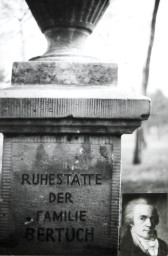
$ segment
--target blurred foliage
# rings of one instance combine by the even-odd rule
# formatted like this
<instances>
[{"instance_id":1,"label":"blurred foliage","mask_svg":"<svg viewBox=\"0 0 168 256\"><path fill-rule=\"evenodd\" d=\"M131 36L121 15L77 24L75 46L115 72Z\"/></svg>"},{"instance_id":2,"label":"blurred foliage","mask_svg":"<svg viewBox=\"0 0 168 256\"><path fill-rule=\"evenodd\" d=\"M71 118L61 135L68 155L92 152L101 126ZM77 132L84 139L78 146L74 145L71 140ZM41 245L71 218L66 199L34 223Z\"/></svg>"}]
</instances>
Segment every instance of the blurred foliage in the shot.
<instances>
[{"instance_id":1,"label":"blurred foliage","mask_svg":"<svg viewBox=\"0 0 168 256\"><path fill-rule=\"evenodd\" d=\"M0 30L0 38L4 40L4 41L8 41L10 37L11 40L18 35L19 35L20 39L20 49L21 59L24 60L25 58L25 51L24 47L25 41L24 43L23 28L23 23L25 19L30 18L30 12L28 7L24 0L14 0L16 1L11 0L5 1L6 0L1 0L0 5L1 3L0 15L1 13L0 25L1 29Z\"/></svg>"},{"instance_id":2,"label":"blurred foliage","mask_svg":"<svg viewBox=\"0 0 168 256\"><path fill-rule=\"evenodd\" d=\"M0 32L0 36L1 38L6 37L8 38L9 37L11 38L16 35L17 31L18 30L20 30L20 24L29 16L30 18L30 12L28 7L25 1L21 0L7 0L9 1L4 0L0 0L0 17L1 15L0 22L0 28L1 26ZM15 25L15 30L14 28Z\"/></svg>"},{"instance_id":3,"label":"blurred foliage","mask_svg":"<svg viewBox=\"0 0 168 256\"><path fill-rule=\"evenodd\" d=\"M163 94L161 90L157 90L156 92L148 96L151 98L152 102L152 108L150 117L147 123L148 127L155 126L157 127L167 125L168 123L168 117L167 119L168 113L168 98Z\"/></svg>"},{"instance_id":4,"label":"blurred foliage","mask_svg":"<svg viewBox=\"0 0 168 256\"><path fill-rule=\"evenodd\" d=\"M17 18L18 20L22 19L25 14L28 10L28 7L25 1L21 0L14 0L16 1L11 0L5 1L7 0L1 0L1 20L5 19L9 19L13 17Z\"/></svg>"},{"instance_id":5,"label":"blurred foliage","mask_svg":"<svg viewBox=\"0 0 168 256\"><path fill-rule=\"evenodd\" d=\"M4 82L5 79L4 70L0 69L0 82Z\"/></svg>"}]
</instances>

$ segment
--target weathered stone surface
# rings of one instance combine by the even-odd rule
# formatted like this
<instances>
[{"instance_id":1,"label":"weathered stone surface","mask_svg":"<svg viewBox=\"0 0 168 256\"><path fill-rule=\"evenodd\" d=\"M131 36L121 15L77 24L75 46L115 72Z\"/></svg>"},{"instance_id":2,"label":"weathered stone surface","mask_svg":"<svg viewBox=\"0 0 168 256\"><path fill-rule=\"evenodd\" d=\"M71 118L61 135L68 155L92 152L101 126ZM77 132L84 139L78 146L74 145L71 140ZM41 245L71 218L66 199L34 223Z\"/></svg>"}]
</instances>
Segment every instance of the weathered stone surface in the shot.
<instances>
[{"instance_id":1,"label":"weathered stone surface","mask_svg":"<svg viewBox=\"0 0 168 256\"><path fill-rule=\"evenodd\" d=\"M48 117L53 118L63 118L67 117L82 118L127 119L135 119L142 120L148 118L150 111L150 99L143 96L136 96L135 94L121 91L117 88L111 88L105 87L101 89L97 88L90 89L88 88L80 88L71 90L68 86L67 88L58 88L54 90L37 90L38 88L34 90L29 89L25 90L20 89L12 90L2 90L0 96L0 118L7 118L11 117L20 118L44 118Z\"/></svg>"},{"instance_id":2,"label":"weathered stone surface","mask_svg":"<svg viewBox=\"0 0 168 256\"><path fill-rule=\"evenodd\" d=\"M50 134L59 133L90 134L94 133L107 134L117 134L132 133L136 128L140 126L142 120L144 120L148 118L150 111L150 100L146 97L138 97L132 93L128 92L124 92L116 88L103 87L102 89L98 88L74 88L73 91L69 87L46 90L45 88L38 90L38 88L30 89L22 89L19 87L16 89L10 89L1 91L0 98L0 132L17 133L52 133Z\"/></svg>"},{"instance_id":3,"label":"weathered stone surface","mask_svg":"<svg viewBox=\"0 0 168 256\"><path fill-rule=\"evenodd\" d=\"M4 145L2 184L1 193L2 195L0 225L0 241L7 241L10 254L41 254L46 255L65 254L78 255L82 254L93 255L112 255L116 253L118 241L119 217L120 165L120 136L78 136L80 137L63 135L61 136L5 136ZM53 216L53 212L59 214L63 211L64 213L59 221ZM66 227L71 234L66 236ZM72 231L74 227L74 236ZM33 182L33 174L35 178Z\"/></svg>"},{"instance_id":4,"label":"weathered stone surface","mask_svg":"<svg viewBox=\"0 0 168 256\"><path fill-rule=\"evenodd\" d=\"M148 118L150 111L150 101L148 97L137 96L131 92L119 89L114 86L117 78L117 67L113 65L91 63L91 64L43 62L32 62L30 63L14 64L12 82L14 87L0 91L0 131L4 133L4 144L1 193L2 197L0 204L0 251L5 255L17 254L62 255L116 255L119 242L118 232L119 226L120 162L120 134L131 133L135 128L139 127L142 121ZM77 220L56 220L61 210L69 218L80 218ZM82 175L89 175L91 184L81 184ZM30 180L34 174L41 184L32 185ZM62 177L66 178L66 173L69 178L68 184L63 184ZM66 236L67 228L71 233L71 239ZM97 176L97 185L93 182ZM56 217L53 221L53 211Z\"/></svg>"},{"instance_id":5,"label":"weathered stone surface","mask_svg":"<svg viewBox=\"0 0 168 256\"><path fill-rule=\"evenodd\" d=\"M117 71L118 73L117 65L109 63L83 63L61 62L55 62L47 61L43 62L33 61L31 62L16 62L13 64L12 75L12 85L17 86L25 86L27 85L31 86L58 85L62 86L65 85L77 86L96 85L104 86L105 85L116 85L117 81Z\"/></svg>"},{"instance_id":6,"label":"weathered stone surface","mask_svg":"<svg viewBox=\"0 0 168 256\"><path fill-rule=\"evenodd\" d=\"M66 119L49 119L51 118L45 119L29 119L31 118L25 119L26 118L12 120L12 118L6 119L0 119L0 131L3 133L14 134L12 133L19 134L76 134L77 136L80 134L94 134L107 135L114 134L119 135L132 133L135 129L141 125L141 121L139 120L111 120L103 119L99 120L93 119L73 119L71 116Z\"/></svg>"},{"instance_id":7,"label":"weathered stone surface","mask_svg":"<svg viewBox=\"0 0 168 256\"><path fill-rule=\"evenodd\" d=\"M4 133L30 133L51 134L58 133L91 134L117 134L132 133L136 128L140 126L142 120L144 120L148 118L150 111L150 100L146 97L138 97L134 94L127 91L124 92L117 88L102 87L104 88L89 87L72 89L68 87L64 88L49 88L48 91L45 87L39 90L37 86L34 89L17 87L12 89L1 90L0 97L0 131Z\"/></svg>"}]
</instances>

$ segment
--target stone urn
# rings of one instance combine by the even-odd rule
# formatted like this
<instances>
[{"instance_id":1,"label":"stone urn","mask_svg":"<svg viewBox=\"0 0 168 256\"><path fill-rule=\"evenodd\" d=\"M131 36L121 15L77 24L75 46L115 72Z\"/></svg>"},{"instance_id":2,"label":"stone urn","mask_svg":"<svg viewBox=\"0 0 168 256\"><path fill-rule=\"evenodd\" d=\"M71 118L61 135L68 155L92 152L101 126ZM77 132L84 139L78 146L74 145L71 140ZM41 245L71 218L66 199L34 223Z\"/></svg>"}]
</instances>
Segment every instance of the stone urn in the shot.
<instances>
[{"instance_id":1,"label":"stone urn","mask_svg":"<svg viewBox=\"0 0 168 256\"><path fill-rule=\"evenodd\" d=\"M66 60L70 57L76 60L82 59L83 60L87 57L82 55L82 49L86 39L91 33L105 11L109 4L110 0L26 0L27 3L31 11L41 30L45 35L47 39L48 43L48 48L46 52L43 56L33 58L33 60L51 60Z\"/></svg>"}]
</instances>

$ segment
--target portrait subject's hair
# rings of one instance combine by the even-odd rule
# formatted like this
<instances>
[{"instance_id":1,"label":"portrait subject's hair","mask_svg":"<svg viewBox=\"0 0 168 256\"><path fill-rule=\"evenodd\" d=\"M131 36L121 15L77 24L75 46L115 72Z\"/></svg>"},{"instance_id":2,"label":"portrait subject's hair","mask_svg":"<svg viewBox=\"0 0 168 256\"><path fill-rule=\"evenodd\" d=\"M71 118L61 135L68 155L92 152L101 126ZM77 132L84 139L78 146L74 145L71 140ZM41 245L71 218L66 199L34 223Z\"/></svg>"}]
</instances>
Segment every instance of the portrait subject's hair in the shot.
<instances>
[{"instance_id":1,"label":"portrait subject's hair","mask_svg":"<svg viewBox=\"0 0 168 256\"><path fill-rule=\"evenodd\" d=\"M159 216L157 208L149 201L148 200L143 198L138 198L140 199L135 199L127 203L125 207L124 216L125 227L126 226L128 227L133 224L133 212L136 205L149 205L153 206L153 211L154 215L156 218L155 224L157 225L159 222Z\"/></svg>"}]
</instances>

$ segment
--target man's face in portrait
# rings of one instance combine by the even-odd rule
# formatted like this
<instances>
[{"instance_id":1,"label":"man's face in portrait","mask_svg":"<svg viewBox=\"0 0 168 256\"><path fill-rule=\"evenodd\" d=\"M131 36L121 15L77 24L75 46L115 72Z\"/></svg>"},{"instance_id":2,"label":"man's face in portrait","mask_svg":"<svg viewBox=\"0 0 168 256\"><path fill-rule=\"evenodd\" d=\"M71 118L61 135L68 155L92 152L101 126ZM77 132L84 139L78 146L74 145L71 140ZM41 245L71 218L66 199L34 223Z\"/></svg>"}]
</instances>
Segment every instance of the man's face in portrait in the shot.
<instances>
[{"instance_id":1,"label":"man's face in portrait","mask_svg":"<svg viewBox=\"0 0 168 256\"><path fill-rule=\"evenodd\" d=\"M145 239L150 239L155 229L156 223L156 216L154 216L154 207L151 205L139 204L134 207L133 216L133 222L134 230L138 236L139 236Z\"/></svg>"}]
</instances>

